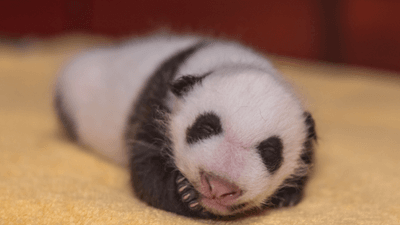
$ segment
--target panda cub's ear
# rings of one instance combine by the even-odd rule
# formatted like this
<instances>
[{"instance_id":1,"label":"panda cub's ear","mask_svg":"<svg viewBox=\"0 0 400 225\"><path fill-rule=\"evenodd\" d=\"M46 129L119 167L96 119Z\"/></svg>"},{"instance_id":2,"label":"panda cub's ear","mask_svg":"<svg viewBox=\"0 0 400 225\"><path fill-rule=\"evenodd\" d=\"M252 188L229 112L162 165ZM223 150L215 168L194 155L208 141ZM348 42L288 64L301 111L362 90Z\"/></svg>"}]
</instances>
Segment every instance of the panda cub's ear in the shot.
<instances>
[{"instance_id":1,"label":"panda cub's ear","mask_svg":"<svg viewBox=\"0 0 400 225\"><path fill-rule=\"evenodd\" d=\"M188 93L196 84L200 84L204 78L210 74L211 73L208 73L202 76L193 76L191 75L183 76L178 79L174 81L170 84L170 88L173 94L178 97L182 97Z\"/></svg>"},{"instance_id":2,"label":"panda cub's ear","mask_svg":"<svg viewBox=\"0 0 400 225\"><path fill-rule=\"evenodd\" d=\"M307 138L311 140L311 139L316 140L317 138L315 126L315 122L311 114L311 113L306 111L305 113L304 111L305 122L308 129L308 136Z\"/></svg>"}]
</instances>

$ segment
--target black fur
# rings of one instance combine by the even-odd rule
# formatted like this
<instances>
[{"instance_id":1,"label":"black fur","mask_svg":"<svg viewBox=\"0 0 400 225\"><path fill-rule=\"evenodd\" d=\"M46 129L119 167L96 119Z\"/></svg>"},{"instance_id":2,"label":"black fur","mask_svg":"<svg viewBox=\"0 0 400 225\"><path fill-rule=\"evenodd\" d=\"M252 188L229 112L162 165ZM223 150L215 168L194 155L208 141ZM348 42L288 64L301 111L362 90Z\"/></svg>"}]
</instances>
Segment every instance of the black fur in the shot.
<instances>
[{"instance_id":1,"label":"black fur","mask_svg":"<svg viewBox=\"0 0 400 225\"><path fill-rule=\"evenodd\" d=\"M198 116L192 126L187 128L186 135L186 140L188 144L193 144L201 140L209 138L212 136L217 135L222 133L222 127L220 119L215 113L211 112L207 112Z\"/></svg>"},{"instance_id":2,"label":"black fur","mask_svg":"<svg viewBox=\"0 0 400 225\"><path fill-rule=\"evenodd\" d=\"M303 197L304 193L304 189L307 182L309 178L309 172L304 176L299 176L290 178L284 181L284 187L275 192L275 194L268 200L266 205L271 205L274 207L280 207L293 206L299 203ZM307 165L309 170L313 169L312 168L312 164L314 159L314 143L317 139L315 128L315 123L310 113L305 111L304 115L305 119L305 123L308 129L307 132L307 137L303 145L303 152L301 155L299 160L301 160Z\"/></svg>"},{"instance_id":3,"label":"black fur","mask_svg":"<svg viewBox=\"0 0 400 225\"><path fill-rule=\"evenodd\" d=\"M171 161L170 154L170 149L171 143L169 139L166 135L166 127L160 125L159 121L165 121L164 113L171 113L164 103L166 99L169 88L169 84L175 76L178 69L185 61L189 57L206 43L200 43L191 47L176 54L164 62L152 76L143 91L138 101L133 107L133 113L129 118L125 136L130 154L130 160L131 180L134 191L138 198L154 207L186 216L208 218L208 214L204 213L200 210L193 210L189 207L190 203L182 202L183 193L178 193L178 187L176 181L180 173Z\"/></svg>"},{"instance_id":4,"label":"black fur","mask_svg":"<svg viewBox=\"0 0 400 225\"><path fill-rule=\"evenodd\" d=\"M58 117L64 128L66 134L69 139L73 141L77 141L78 137L77 138L76 128L75 124L66 112L64 108L63 103L62 97L60 93L56 93L54 101L54 107L58 116Z\"/></svg>"},{"instance_id":5,"label":"black fur","mask_svg":"<svg viewBox=\"0 0 400 225\"><path fill-rule=\"evenodd\" d=\"M303 176L301 177L296 177L285 180L284 184L286 184L291 186L284 187L275 192L273 196L270 200L270 205L275 208L291 206L295 206L296 205L302 200L304 193L304 188L306 183L308 179L308 176Z\"/></svg>"},{"instance_id":6,"label":"black fur","mask_svg":"<svg viewBox=\"0 0 400 225\"><path fill-rule=\"evenodd\" d=\"M171 90L177 97L181 97L189 92L193 87L195 85L201 82L207 74L206 75L197 77L198 76L191 76L189 75L181 77L177 80L172 83L171 86Z\"/></svg>"},{"instance_id":7,"label":"black fur","mask_svg":"<svg viewBox=\"0 0 400 225\"><path fill-rule=\"evenodd\" d=\"M276 136L272 136L265 140L260 143L257 147L259 153L262 159L264 164L267 168L270 173L272 174L277 170L279 169L282 164L283 160L282 152L283 148L283 146L282 142L280 138Z\"/></svg>"},{"instance_id":8,"label":"black fur","mask_svg":"<svg viewBox=\"0 0 400 225\"><path fill-rule=\"evenodd\" d=\"M308 128L307 140L305 141L304 146L303 152L301 156L301 159L307 164L311 164L313 160L313 144L317 139L317 137L315 129L315 122L309 112L305 112L304 115L306 117L305 121L306 125Z\"/></svg>"}]
</instances>

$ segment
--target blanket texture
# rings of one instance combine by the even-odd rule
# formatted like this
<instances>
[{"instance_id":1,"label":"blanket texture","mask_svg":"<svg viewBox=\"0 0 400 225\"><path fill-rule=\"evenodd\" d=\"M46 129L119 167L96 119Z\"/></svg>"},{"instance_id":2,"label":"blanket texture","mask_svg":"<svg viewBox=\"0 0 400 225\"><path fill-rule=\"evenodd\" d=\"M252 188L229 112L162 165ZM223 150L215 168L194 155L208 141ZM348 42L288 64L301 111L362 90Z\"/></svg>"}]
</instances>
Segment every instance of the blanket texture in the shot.
<instances>
[{"instance_id":1,"label":"blanket texture","mask_svg":"<svg viewBox=\"0 0 400 225\"><path fill-rule=\"evenodd\" d=\"M135 198L130 189L127 170L102 159L65 138L58 124L52 108L52 87L55 75L62 65L75 53L92 45L93 38L76 36L43 41L0 44L0 225L7 224L184 224L356 224L400 224L400 75L346 66L307 62L275 57L276 66L295 84L298 93L303 96L315 118L319 140L316 155L315 172L307 188L304 200L296 207L268 211L260 215L230 222L195 220L152 208Z\"/></svg>"}]
</instances>

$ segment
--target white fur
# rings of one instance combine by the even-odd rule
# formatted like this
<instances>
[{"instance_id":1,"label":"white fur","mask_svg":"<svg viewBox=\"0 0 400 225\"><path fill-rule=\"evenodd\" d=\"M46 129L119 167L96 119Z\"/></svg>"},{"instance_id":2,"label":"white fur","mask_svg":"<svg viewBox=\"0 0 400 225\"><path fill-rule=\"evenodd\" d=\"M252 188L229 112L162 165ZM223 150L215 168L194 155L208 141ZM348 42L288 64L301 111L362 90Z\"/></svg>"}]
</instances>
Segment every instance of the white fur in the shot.
<instances>
[{"instance_id":1,"label":"white fur","mask_svg":"<svg viewBox=\"0 0 400 225\"><path fill-rule=\"evenodd\" d=\"M176 52L194 44L199 39L196 37L155 36L150 38L138 39L122 47L95 50L79 56L65 68L58 78L57 83L57 88L65 100L64 106L68 114L76 124L79 142L90 147L95 151L106 157L110 158L120 164L127 165L128 159L123 139L125 124L130 111L144 83L162 61Z\"/></svg>"},{"instance_id":2,"label":"white fur","mask_svg":"<svg viewBox=\"0 0 400 225\"><path fill-rule=\"evenodd\" d=\"M168 103L172 111L169 128L175 164L194 186L198 188L200 184L200 169L208 171L232 181L245 191L238 201L252 203L247 207L258 206L280 186L284 180L295 173L306 136L306 129L303 116L304 109L290 88L269 62L265 58L249 49L233 42L211 41L211 43L194 53L178 71L177 78L186 75L200 76L209 72L213 72L204 79L201 85L196 85L190 93L182 99L169 95ZM57 89L66 100L65 106L68 113L76 123L80 142L91 147L101 154L121 164L127 164L127 154L124 148L123 135L127 117L145 82L163 60L199 41L197 37L162 36L137 40L121 48L114 48L92 51L78 58L68 66L58 79ZM186 130L195 120L196 116L207 111L214 111L221 119L223 134L200 142L191 146L186 143ZM255 148L262 141L273 135L278 135L283 140L283 164L274 175L269 174ZM215 212L221 214L225 212Z\"/></svg>"}]
</instances>

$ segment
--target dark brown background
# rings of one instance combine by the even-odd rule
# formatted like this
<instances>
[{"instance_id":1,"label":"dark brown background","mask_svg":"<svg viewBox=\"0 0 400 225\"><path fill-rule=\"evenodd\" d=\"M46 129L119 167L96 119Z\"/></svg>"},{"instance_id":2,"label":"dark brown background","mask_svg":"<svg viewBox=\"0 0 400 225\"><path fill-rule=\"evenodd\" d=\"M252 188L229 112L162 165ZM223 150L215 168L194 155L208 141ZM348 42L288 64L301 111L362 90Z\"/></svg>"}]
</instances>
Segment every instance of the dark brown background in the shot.
<instances>
[{"instance_id":1,"label":"dark brown background","mask_svg":"<svg viewBox=\"0 0 400 225\"><path fill-rule=\"evenodd\" d=\"M126 37L130 35L144 33L165 26L180 32L200 32L213 35L238 38L251 45L270 53L314 60L320 60L338 63L345 63L400 71L400 0L344 0L340 1L324 0L196 0L70 0L0 0L0 34L3 39L17 39L21 37L30 36L46 37L75 31L119 37Z\"/></svg>"}]
</instances>

